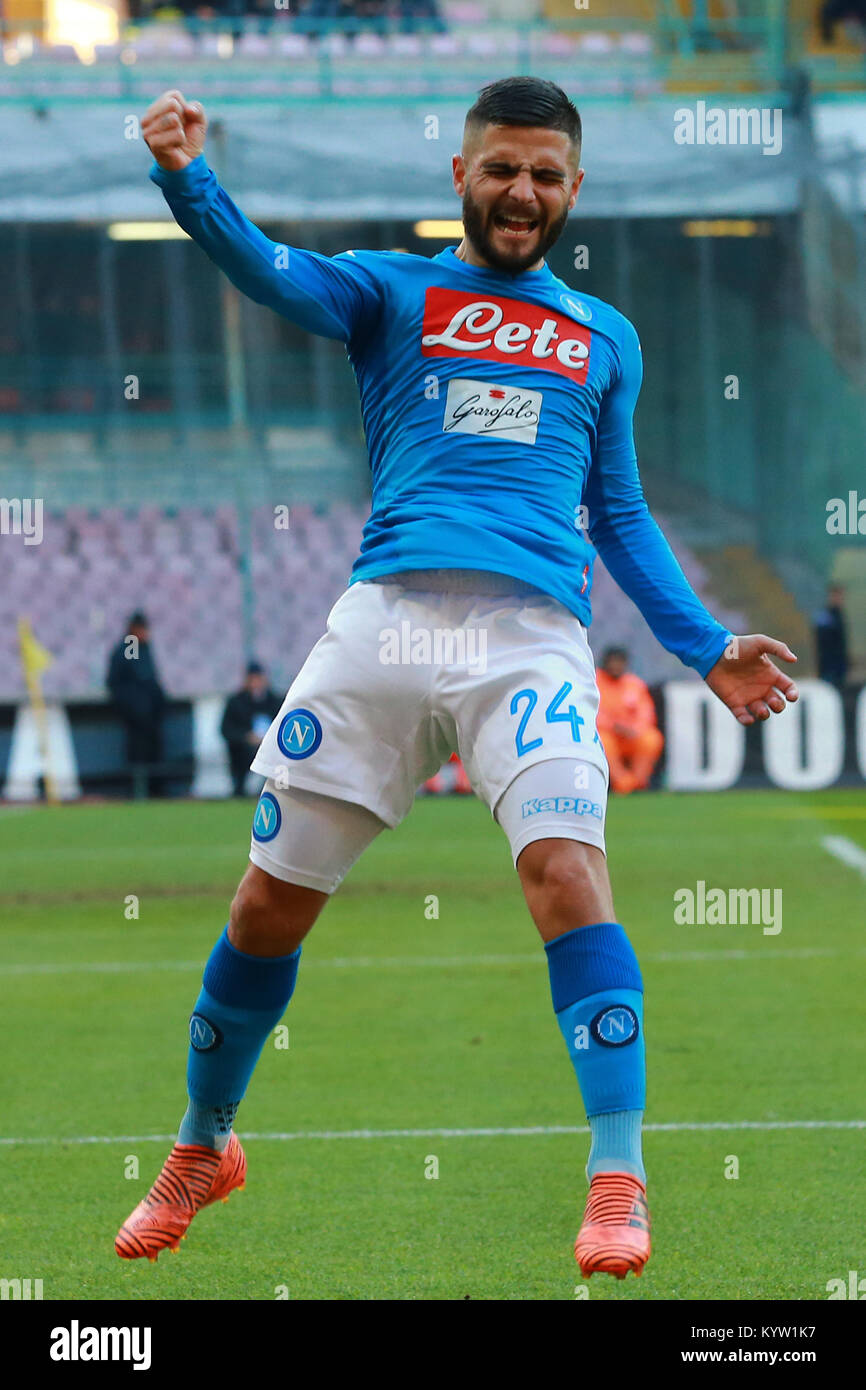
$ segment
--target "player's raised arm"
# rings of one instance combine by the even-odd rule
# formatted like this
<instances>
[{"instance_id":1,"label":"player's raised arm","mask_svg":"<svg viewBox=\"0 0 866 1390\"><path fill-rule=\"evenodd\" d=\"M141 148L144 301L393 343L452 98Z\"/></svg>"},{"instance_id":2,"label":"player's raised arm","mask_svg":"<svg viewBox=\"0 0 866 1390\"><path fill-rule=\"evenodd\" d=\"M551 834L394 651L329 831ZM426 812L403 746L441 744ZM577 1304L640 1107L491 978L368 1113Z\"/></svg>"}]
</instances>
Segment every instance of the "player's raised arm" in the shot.
<instances>
[{"instance_id":1,"label":"player's raised arm","mask_svg":"<svg viewBox=\"0 0 866 1390\"><path fill-rule=\"evenodd\" d=\"M787 702L797 700L797 687L769 658L773 654L788 662L797 660L784 644L762 635L736 638L711 616L691 587L648 508L640 482L633 436L633 415L642 380L640 346L633 326L625 320L620 375L603 400L593 461L584 495L590 538L618 586L633 600L662 645L700 673L741 723L748 724L782 710Z\"/></svg>"},{"instance_id":2,"label":"player's raised arm","mask_svg":"<svg viewBox=\"0 0 866 1390\"><path fill-rule=\"evenodd\" d=\"M159 97L148 109L142 121L142 132L155 161L149 176L159 186L178 224L195 240L243 293L314 333L346 342L374 325L381 308L380 284L367 266L348 252L333 258L271 241L242 213L224 191L203 157L208 119L200 103L188 101L179 90L171 90Z\"/></svg>"}]
</instances>

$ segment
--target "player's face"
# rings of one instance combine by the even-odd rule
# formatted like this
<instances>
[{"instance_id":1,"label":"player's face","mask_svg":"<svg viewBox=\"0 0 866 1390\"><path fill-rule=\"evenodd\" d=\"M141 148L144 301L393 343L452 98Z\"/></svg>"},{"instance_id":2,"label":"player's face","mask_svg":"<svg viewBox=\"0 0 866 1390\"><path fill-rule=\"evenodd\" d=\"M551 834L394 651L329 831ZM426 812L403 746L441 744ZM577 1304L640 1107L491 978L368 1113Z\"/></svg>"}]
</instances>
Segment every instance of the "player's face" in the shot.
<instances>
[{"instance_id":1,"label":"player's face","mask_svg":"<svg viewBox=\"0 0 866 1390\"><path fill-rule=\"evenodd\" d=\"M576 169L573 149L566 133L542 129L490 125L477 136L463 155L453 157L454 188L462 199L465 236L458 253L468 262L513 274L540 268L546 253L557 240L576 201L584 171Z\"/></svg>"}]
</instances>

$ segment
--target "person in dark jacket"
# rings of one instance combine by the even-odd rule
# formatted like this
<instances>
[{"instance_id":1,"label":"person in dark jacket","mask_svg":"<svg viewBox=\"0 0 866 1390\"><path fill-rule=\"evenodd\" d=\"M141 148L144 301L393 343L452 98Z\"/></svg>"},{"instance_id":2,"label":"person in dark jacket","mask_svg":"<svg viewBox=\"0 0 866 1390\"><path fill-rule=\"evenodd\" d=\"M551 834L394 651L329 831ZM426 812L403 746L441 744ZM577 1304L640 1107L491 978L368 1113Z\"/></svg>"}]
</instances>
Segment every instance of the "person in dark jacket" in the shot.
<instances>
[{"instance_id":1,"label":"person in dark jacket","mask_svg":"<svg viewBox=\"0 0 866 1390\"><path fill-rule=\"evenodd\" d=\"M862 28L866 26L866 0L824 0L819 13L819 21L822 39L826 43L833 43L835 25L840 22L852 21Z\"/></svg>"},{"instance_id":2,"label":"person in dark jacket","mask_svg":"<svg viewBox=\"0 0 866 1390\"><path fill-rule=\"evenodd\" d=\"M847 626L844 611L845 590L840 584L828 587L825 606L816 616L814 623L818 672L819 678L835 686L840 691L844 690L848 672Z\"/></svg>"},{"instance_id":3,"label":"person in dark jacket","mask_svg":"<svg viewBox=\"0 0 866 1390\"><path fill-rule=\"evenodd\" d=\"M228 746L231 774L235 796L243 796L247 773L256 749L281 706L282 700L269 686L263 667L257 662L250 662L247 668L244 686L227 701L220 730Z\"/></svg>"},{"instance_id":4,"label":"person in dark jacket","mask_svg":"<svg viewBox=\"0 0 866 1390\"><path fill-rule=\"evenodd\" d=\"M111 653L106 680L114 705L126 728L127 759L131 768L154 766L162 761L162 727L166 703L166 697L158 677L150 641L150 627L146 615L138 610L130 616L127 632ZM148 793L157 789L158 779L145 772Z\"/></svg>"}]
</instances>

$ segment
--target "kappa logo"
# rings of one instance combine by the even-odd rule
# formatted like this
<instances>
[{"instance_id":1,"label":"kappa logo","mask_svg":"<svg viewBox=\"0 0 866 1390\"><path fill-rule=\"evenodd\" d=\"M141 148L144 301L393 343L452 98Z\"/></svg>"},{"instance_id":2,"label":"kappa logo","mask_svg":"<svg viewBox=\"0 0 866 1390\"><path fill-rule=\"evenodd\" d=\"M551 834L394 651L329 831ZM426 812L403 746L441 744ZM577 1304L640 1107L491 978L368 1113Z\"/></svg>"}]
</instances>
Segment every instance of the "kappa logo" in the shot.
<instances>
[{"instance_id":1,"label":"kappa logo","mask_svg":"<svg viewBox=\"0 0 866 1390\"><path fill-rule=\"evenodd\" d=\"M296 708L289 712L281 721L277 736L278 745L282 753L291 760L305 759L313 754L322 743L322 727L316 716L310 711L304 708Z\"/></svg>"},{"instance_id":2,"label":"kappa logo","mask_svg":"<svg viewBox=\"0 0 866 1390\"><path fill-rule=\"evenodd\" d=\"M589 330L576 325L572 319L547 308L494 295L487 298L434 286L426 290L421 343L423 356L480 359L556 372L581 385L587 380L592 338Z\"/></svg>"},{"instance_id":3,"label":"kappa logo","mask_svg":"<svg viewBox=\"0 0 866 1390\"><path fill-rule=\"evenodd\" d=\"M626 1046L638 1037L639 1027L637 1016L632 1008L626 1005L615 1005L607 1008L598 1013L590 1023L590 1035L603 1046L612 1047Z\"/></svg>"},{"instance_id":4,"label":"kappa logo","mask_svg":"<svg viewBox=\"0 0 866 1390\"><path fill-rule=\"evenodd\" d=\"M257 805L253 821L253 838L260 843L266 843L273 840L279 832L281 824L281 813L279 805L274 796L268 792L264 792Z\"/></svg>"},{"instance_id":5,"label":"kappa logo","mask_svg":"<svg viewBox=\"0 0 866 1390\"><path fill-rule=\"evenodd\" d=\"M214 1049L221 1045L223 1037L220 1029L199 1013L193 1013L190 1018L189 1025L190 1044L197 1052L206 1052Z\"/></svg>"},{"instance_id":6,"label":"kappa logo","mask_svg":"<svg viewBox=\"0 0 866 1390\"><path fill-rule=\"evenodd\" d=\"M572 813L578 815L590 815L600 820L603 816L603 804L593 802L587 799L568 796L542 798L532 798L522 802L522 819L543 812L564 813Z\"/></svg>"}]
</instances>

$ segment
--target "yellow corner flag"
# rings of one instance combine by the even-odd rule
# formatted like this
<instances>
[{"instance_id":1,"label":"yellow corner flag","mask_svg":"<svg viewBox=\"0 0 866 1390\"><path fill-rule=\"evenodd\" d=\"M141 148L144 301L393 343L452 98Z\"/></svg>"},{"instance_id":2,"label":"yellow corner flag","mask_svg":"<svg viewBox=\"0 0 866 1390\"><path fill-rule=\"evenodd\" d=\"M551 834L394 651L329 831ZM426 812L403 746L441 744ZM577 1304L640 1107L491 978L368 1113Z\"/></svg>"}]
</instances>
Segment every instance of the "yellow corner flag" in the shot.
<instances>
[{"instance_id":1,"label":"yellow corner flag","mask_svg":"<svg viewBox=\"0 0 866 1390\"><path fill-rule=\"evenodd\" d=\"M36 686L41 697L40 676L52 664L54 659L51 653L40 644L33 633L29 619L18 617L18 631L22 665L28 689L32 696L32 687Z\"/></svg>"},{"instance_id":2,"label":"yellow corner flag","mask_svg":"<svg viewBox=\"0 0 866 1390\"><path fill-rule=\"evenodd\" d=\"M22 667L29 698L35 717L43 764L43 775L46 797L49 802L55 803L59 801L55 779L51 770L50 742L46 708L41 686L41 676L53 663L54 657L35 637L29 619L18 617L18 635Z\"/></svg>"}]
</instances>

